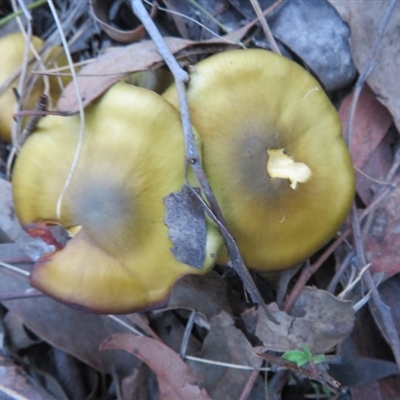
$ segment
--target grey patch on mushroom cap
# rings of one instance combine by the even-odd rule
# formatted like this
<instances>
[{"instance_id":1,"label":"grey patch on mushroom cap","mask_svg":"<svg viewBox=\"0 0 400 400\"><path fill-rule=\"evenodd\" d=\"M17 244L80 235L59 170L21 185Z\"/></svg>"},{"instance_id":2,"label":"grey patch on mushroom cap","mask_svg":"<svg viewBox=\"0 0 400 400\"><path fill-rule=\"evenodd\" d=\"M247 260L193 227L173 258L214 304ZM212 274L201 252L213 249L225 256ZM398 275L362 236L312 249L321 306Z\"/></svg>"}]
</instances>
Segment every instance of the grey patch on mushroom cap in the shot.
<instances>
[{"instance_id":1,"label":"grey patch on mushroom cap","mask_svg":"<svg viewBox=\"0 0 400 400\"><path fill-rule=\"evenodd\" d=\"M284 196L291 191L288 181L284 179L275 178L271 178L268 173L266 168L269 157L267 151L269 149L276 149L282 147L282 141L278 139L277 134L267 136L263 133L253 129L243 135L245 139L241 138L236 142L232 142L233 157L237 160L236 165L236 184L240 187L246 187L250 196L255 197L262 201L268 202L275 199L279 196Z\"/></svg>"},{"instance_id":2,"label":"grey patch on mushroom cap","mask_svg":"<svg viewBox=\"0 0 400 400\"><path fill-rule=\"evenodd\" d=\"M207 229L204 208L192 190L188 185L184 185L181 192L172 193L164 199L166 212L165 221L169 231L169 236L174 246L171 251L178 261L197 269L201 269L205 260L206 250ZM199 188L194 188L198 193L200 192Z\"/></svg>"},{"instance_id":3,"label":"grey patch on mushroom cap","mask_svg":"<svg viewBox=\"0 0 400 400\"><path fill-rule=\"evenodd\" d=\"M134 229L134 225L133 220L138 211L135 210L134 199L129 193L129 191L115 185L112 179L104 176L100 179L98 178L85 180L84 185L78 188L74 197L74 213L76 218L85 229L88 235L97 243L106 249L110 250L116 246L122 249L126 249L134 247L136 243L130 243L128 237L128 231Z\"/></svg>"}]
</instances>

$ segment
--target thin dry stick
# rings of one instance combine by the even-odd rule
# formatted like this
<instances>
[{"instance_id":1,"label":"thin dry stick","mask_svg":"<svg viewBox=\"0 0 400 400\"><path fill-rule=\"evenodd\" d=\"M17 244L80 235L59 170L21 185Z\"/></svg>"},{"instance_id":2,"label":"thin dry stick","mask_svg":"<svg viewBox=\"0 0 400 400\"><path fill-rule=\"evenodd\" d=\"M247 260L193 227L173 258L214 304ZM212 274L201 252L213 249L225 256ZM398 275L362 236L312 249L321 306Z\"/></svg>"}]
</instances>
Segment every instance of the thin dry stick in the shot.
<instances>
[{"instance_id":1,"label":"thin dry stick","mask_svg":"<svg viewBox=\"0 0 400 400\"><path fill-rule=\"evenodd\" d=\"M273 51L278 54L281 55L281 53L273 36L262 10L259 4L258 0L250 0L254 10L261 24L265 34Z\"/></svg>"},{"instance_id":2,"label":"thin dry stick","mask_svg":"<svg viewBox=\"0 0 400 400\"><path fill-rule=\"evenodd\" d=\"M108 317L126 328L133 333L139 336L145 336L144 334L132 326L128 324L120 318L114 315L109 314Z\"/></svg>"},{"instance_id":3,"label":"thin dry stick","mask_svg":"<svg viewBox=\"0 0 400 400\"><path fill-rule=\"evenodd\" d=\"M253 301L262 307L271 321L278 323L268 311L266 306L254 283L252 278L244 263L234 240L227 228L222 213L203 169L193 135L188 104L186 94L186 85L189 81L189 75L180 67L144 6L142 1L131 0L131 6L134 12L146 29L174 77L176 87L179 99L182 126L184 135L185 145L185 171L189 163L193 169L205 195L211 207L208 207L201 197L194 191L210 216L217 224L224 239L231 259L232 265L241 278L245 288Z\"/></svg>"},{"instance_id":4,"label":"thin dry stick","mask_svg":"<svg viewBox=\"0 0 400 400\"><path fill-rule=\"evenodd\" d=\"M284 299L286 295L289 284L292 278L299 272L302 267L304 263L300 263L294 267L279 274L277 290L276 298L276 302L279 308L282 309L284 301ZM308 266L309 262L308 260L307 264Z\"/></svg>"},{"instance_id":5,"label":"thin dry stick","mask_svg":"<svg viewBox=\"0 0 400 400\"><path fill-rule=\"evenodd\" d=\"M190 337L193 327L197 313L197 311L196 310L192 310L189 318L187 322L184 334L181 343L180 349L180 353L179 353L181 358L184 359L186 354L187 349Z\"/></svg>"},{"instance_id":6,"label":"thin dry stick","mask_svg":"<svg viewBox=\"0 0 400 400\"><path fill-rule=\"evenodd\" d=\"M243 390L240 397L240 400L247 400L249 397L251 391L258 376L259 372L259 370L253 370L249 376L249 377Z\"/></svg>"},{"instance_id":7,"label":"thin dry stick","mask_svg":"<svg viewBox=\"0 0 400 400\"><path fill-rule=\"evenodd\" d=\"M9 292L4 292L0 293L0 301L19 300L31 298L45 297L45 295L41 292L35 289L31 288L24 290L13 290Z\"/></svg>"},{"instance_id":8,"label":"thin dry stick","mask_svg":"<svg viewBox=\"0 0 400 400\"><path fill-rule=\"evenodd\" d=\"M0 261L0 266L12 271L13 271L25 276L30 276L30 274L29 272L17 267L7 263Z\"/></svg>"},{"instance_id":9,"label":"thin dry stick","mask_svg":"<svg viewBox=\"0 0 400 400\"><path fill-rule=\"evenodd\" d=\"M187 355L186 354L185 359L205 364L213 365L218 366L235 369L241 370L252 371L254 370L254 367L247 365L234 364L230 363L222 362L208 359L196 357L194 356ZM265 368L260 368L256 371L264 371L266 372L271 371L270 370L269 366Z\"/></svg>"},{"instance_id":10,"label":"thin dry stick","mask_svg":"<svg viewBox=\"0 0 400 400\"><path fill-rule=\"evenodd\" d=\"M79 111L80 122L79 131L79 137L77 146L73 161L69 172L64 185L57 201L56 210L56 215L59 220L61 216L61 208L63 199L66 192L71 182L78 163L81 151L83 145L85 122L85 117L84 113L83 106L76 74L73 65L72 57L71 56L66 38L62 29L62 25L52 0L48 0L48 4L51 11L60 35L61 40L70 69L74 86L76 93L78 103Z\"/></svg>"},{"instance_id":11,"label":"thin dry stick","mask_svg":"<svg viewBox=\"0 0 400 400\"><path fill-rule=\"evenodd\" d=\"M354 253L352 249L347 255L332 279L327 288L327 291L332 294L334 294L335 290L336 287L339 282L341 277L347 268L351 265L352 259L354 257Z\"/></svg>"}]
</instances>

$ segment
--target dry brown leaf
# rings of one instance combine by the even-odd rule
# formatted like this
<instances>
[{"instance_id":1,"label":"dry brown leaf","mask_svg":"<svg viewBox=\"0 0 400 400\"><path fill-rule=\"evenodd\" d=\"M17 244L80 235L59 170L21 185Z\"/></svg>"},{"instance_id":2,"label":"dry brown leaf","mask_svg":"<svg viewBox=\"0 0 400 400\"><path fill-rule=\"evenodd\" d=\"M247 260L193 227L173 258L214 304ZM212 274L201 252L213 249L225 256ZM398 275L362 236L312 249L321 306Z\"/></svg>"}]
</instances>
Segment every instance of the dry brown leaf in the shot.
<instances>
[{"instance_id":1,"label":"dry brown leaf","mask_svg":"<svg viewBox=\"0 0 400 400\"><path fill-rule=\"evenodd\" d=\"M379 144L364 165L362 169L363 174L356 171L356 184L357 192L365 205L369 205L372 201L377 191L382 188L382 184L378 182L386 182L386 177L394 162L394 157L392 143L385 137Z\"/></svg>"},{"instance_id":2,"label":"dry brown leaf","mask_svg":"<svg viewBox=\"0 0 400 400\"><path fill-rule=\"evenodd\" d=\"M223 312L211 318L211 326L210 331L204 341L201 353L196 357L222 362L239 365L243 365L258 369L261 365L261 359L254 356L254 349L245 336L242 331L235 327L233 319L227 313ZM221 399L228 400L238 399L246 384L251 373L251 370L246 371L209 364L200 363L195 361L188 361L194 371L201 373L204 377L204 383L207 391L213 399Z\"/></svg>"},{"instance_id":3,"label":"dry brown leaf","mask_svg":"<svg viewBox=\"0 0 400 400\"><path fill-rule=\"evenodd\" d=\"M173 287L167 309L180 309L196 310L208 320L213 316L219 314L222 310L232 315L232 311L227 298L227 288L226 283L222 277L212 270L207 274L202 276L190 275L184 277L177 282Z\"/></svg>"},{"instance_id":4,"label":"dry brown leaf","mask_svg":"<svg viewBox=\"0 0 400 400\"><path fill-rule=\"evenodd\" d=\"M140 24L134 29L128 31L116 28L116 27L109 23L109 15L110 9L113 3L115 3L114 0L90 0L90 5L94 16L96 20L100 25L105 32L113 39L119 42L124 43L129 43L137 41L143 39L145 35L145 30L144 25ZM151 16L154 17L157 11L157 4L158 3L154 2L151 11ZM131 13L132 20L135 14Z\"/></svg>"},{"instance_id":5,"label":"dry brown leaf","mask_svg":"<svg viewBox=\"0 0 400 400\"><path fill-rule=\"evenodd\" d=\"M160 392L160 400L174 400L178 399L187 400L197 399L202 400L211 400L205 391L198 386L201 381L185 363L181 359L178 354L162 343L154 339L138 336L128 333L123 334L115 334L106 339L100 346L100 350L112 350L121 349L135 356L147 364L157 376Z\"/></svg>"},{"instance_id":6,"label":"dry brown leaf","mask_svg":"<svg viewBox=\"0 0 400 400\"><path fill-rule=\"evenodd\" d=\"M7 399L24 400L55 400L55 398L43 389L32 380L21 367L15 365L8 359L0 355L0 399L9 400Z\"/></svg>"},{"instance_id":7,"label":"dry brown leaf","mask_svg":"<svg viewBox=\"0 0 400 400\"><path fill-rule=\"evenodd\" d=\"M383 301L390 309L396 331L400 333L400 308L398 304L400 296L400 275L396 274L386 281L379 285L378 289L380 294ZM384 329L382 329L382 321L379 315L379 310L376 309L370 301L369 308L374 319L383 335L387 336ZM380 356L379 355L379 350L378 343L374 343L377 348L378 346L376 357ZM388 341L388 339L386 336L386 340Z\"/></svg>"},{"instance_id":8,"label":"dry brown leaf","mask_svg":"<svg viewBox=\"0 0 400 400\"><path fill-rule=\"evenodd\" d=\"M12 345L14 350L20 350L41 342L41 340L35 337L28 333L24 325L23 321L17 314L12 311L8 311L4 317L3 321L6 328L9 339Z\"/></svg>"},{"instance_id":9,"label":"dry brown leaf","mask_svg":"<svg viewBox=\"0 0 400 400\"><path fill-rule=\"evenodd\" d=\"M364 240L365 248L368 261L372 264L371 269L372 273L382 272L385 278L392 276L400 271L400 266L398 262L400 255L400 216L399 212L400 208L400 186L397 186L393 192L392 192L380 203L375 212L375 217ZM393 179L399 179L399 174Z\"/></svg>"},{"instance_id":10,"label":"dry brown leaf","mask_svg":"<svg viewBox=\"0 0 400 400\"><path fill-rule=\"evenodd\" d=\"M400 86L399 73L400 45L398 29L400 22L400 3L397 3L387 26L385 30L376 55L377 64L367 80L368 83L380 102L388 108L392 115L399 131L400 129ZM339 13L344 20L350 25L351 31L350 45L352 52L353 59L359 72L363 70L368 60L372 46L377 35L383 19L390 5L390 1L371 1L367 0L353 1L329 0Z\"/></svg>"},{"instance_id":11,"label":"dry brown leaf","mask_svg":"<svg viewBox=\"0 0 400 400\"><path fill-rule=\"evenodd\" d=\"M128 376L135 366L131 358L124 354L102 353L98 350L100 344L109 334L127 331L124 327L107 317L88 313L74 309L43 296L43 297L4 301L3 304L19 316L27 327L43 340L57 347L74 356L95 369L104 373L111 373L115 371L122 376ZM20 292L30 287L29 282L25 277L0 268L0 297L2 292Z\"/></svg>"},{"instance_id":12,"label":"dry brown leaf","mask_svg":"<svg viewBox=\"0 0 400 400\"><path fill-rule=\"evenodd\" d=\"M163 64L161 57L152 41L147 40L122 47L109 48L106 52L81 69L78 75L78 83L83 104L85 107L89 104L115 83L134 72L152 69ZM75 113L79 111L75 88L72 81L65 89L57 104L57 110L62 111ZM167 44L171 51L175 53L193 44L193 42L177 38L165 38Z\"/></svg>"},{"instance_id":13,"label":"dry brown leaf","mask_svg":"<svg viewBox=\"0 0 400 400\"><path fill-rule=\"evenodd\" d=\"M121 47L111 48L81 69L77 75L80 94L84 107L85 107L97 98L115 83L135 72L148 70L152 70L164 64L162 57L158 52L153 41L148 40ZM200 53L202 48L207 54L212 49L216 50L222 47L231 46L244 35L253 26L249 24L239 30L231 33L219 39L214 39L198 42L172 37L163 37L170 50L174 55L184 50L192 49ZM61 112L77 113L79 109L74 83L72 81L65 89L57 104L57 110Z\"/></svg>"},{"instance_id":14,"label":"dry brown leaf","mask_svg":"<svg viewBox=\"0 0 400 400\"><path fill-rule=\"evenodd\" d=\"M342 341L351 333L354 323L354 312L351 303L338 300L329 293L323 290L305 287L300 295L291 311L291 316L280 310L275 302L268 305L268 309L281 325L274 324L266 318L262 309L258 309L258 321L256 329L256 334L267 349L271 350L284 352L289 350L302 349L302 345L307 345L313 354L323 353L329 350Z\"/></svg>"},{"instance_id":15,"label":"dry brown leaf","mask_svg":"<svg viewBox=\"0 0 400 400\"><path fill-rule=\"evenodd\" d=\"M355 114L352 126L352 156L354 165L362 170L364 165L386 134L393 121L393 119L387 109L378 102L375 96L369 87L365 85L362 90L358 100ZM346 125L349 114L349 110L354 94L354 89L351 94L345 98L339 110L339 115L344 128Z\"/></svg>"},{"instance_id":16,"label":"dry brown leaf","mask_svg":"<svg viewBox=\"0 0 400 400\"><path fill-rule=\"evenodd\" d=\"M391 165L391 159L387 155L392 152L388 143L382 142L389 129L393 121L392 117L385 107L377 100L374 94L366 84L362 90L359 97L351 129L351 145L353 162L355 166L369 176L375 179L383 179ZM357 192L367 206L372 200L373 192L370 187L375 183L360 173L356 171L357 185ZM346 97L340 107L339 114L343 127L347 126L350 108L354 94L354 90L350 95ZM386 170L381 170L383 165L387 166Z\"/></svg>"}]
</instances>

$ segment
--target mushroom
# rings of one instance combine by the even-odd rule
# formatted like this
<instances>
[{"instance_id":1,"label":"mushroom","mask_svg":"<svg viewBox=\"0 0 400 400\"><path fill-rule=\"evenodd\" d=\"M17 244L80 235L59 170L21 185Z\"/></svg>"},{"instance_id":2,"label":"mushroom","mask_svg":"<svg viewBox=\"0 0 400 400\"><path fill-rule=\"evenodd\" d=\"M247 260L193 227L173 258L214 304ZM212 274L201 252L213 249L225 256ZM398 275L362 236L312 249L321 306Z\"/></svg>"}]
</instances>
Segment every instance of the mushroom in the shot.
<instances>
[{"instance_id":1,"label":"mushroom","mask_svg":"<svg viewBox=\"0 0 400 400\"><path fill-rule=\"evenodd\" d=\"M79 119L77 115L69 117L47 116L40 121L36 130L26 141L17 159L13 174L13 193L16 213L23 227L32 233L46 238L46 226L57 223L76 235L63 248L45 256L34 265L31 275L31 285L57 300L98 313L125 313L153 307L165 302L172 287L179 278L187 274L204 274L212 267L222 243L218 230L209 222L203 268L197 269L177 261L172 254L168 228L164 222L165 215L164 198L172 192L180 191L185 182L184 165L184 144L179 115L176 109L154 92L120 82L113 86L98 100L85 110L85 135L77 167L62 202L60 217L56 212L57 202L70 170L78 142Z\"/></svg>"},{"instance_id":2,"label":"mushroom","mask_svg":"<svg viewBox=\"0 0 400 400\"><path fill-rule=\"evenodd\" d=\"M164 68L161 67L154 70L145 70L136 72L128 76L124 81L130 84L151 90L159 94L163 93L174 81L172 74Z\"/></svg>"},{"instance_id":3,"label":"mushroom","mask_svg":"<svg viewBox=\"0 0 400 400\"><path fill-rule=\"evenodd\" d=\"M341 124L337 113L320 85L312 76L296 63L266 50L254 49L228 51L208 58L198 63L193 69L187 91L191 119L202 139L204 168L227 222L248 267L260 271L273 271L289 268L311 256L334 236L344 221L353 201L355 189L355 181L351 158L342 135ZM171 86L162 96L178 108L178 100L175 86Z\"/></svg>"},{"instance_id":4,"label":"mushroom","mask_svg":"<svg viewBox=\"0 0 400 400\"><path fill-rule=\"evenodd\" d=\"M18 87L18 72L22 65L25 51L25 39L23 35L18 32L0 38L0 52L2 61L0 65L0 137L7 141L11 141L11 128L15 107L17 101L12 89ZM44 86L43 79L39 77L35 81L33 87L25 92L22 98L22 109L33 109L38 101L39 97L44 91ZM55 62L59 65L66 65L66 60L61 48L58 46L53 46L42 58L47 67ZM61 92L60 81L65 85L71 79L68 77L59 78L54 76L49 76L50 94L50 99L57 100ZM38 51L43 45L43 41L37 37L32 37L31 44ZM27 70L29 75L32 66L28 66ZM32 53L30 50L28 58L32 58Z\"/></svg>"}]
</instances>

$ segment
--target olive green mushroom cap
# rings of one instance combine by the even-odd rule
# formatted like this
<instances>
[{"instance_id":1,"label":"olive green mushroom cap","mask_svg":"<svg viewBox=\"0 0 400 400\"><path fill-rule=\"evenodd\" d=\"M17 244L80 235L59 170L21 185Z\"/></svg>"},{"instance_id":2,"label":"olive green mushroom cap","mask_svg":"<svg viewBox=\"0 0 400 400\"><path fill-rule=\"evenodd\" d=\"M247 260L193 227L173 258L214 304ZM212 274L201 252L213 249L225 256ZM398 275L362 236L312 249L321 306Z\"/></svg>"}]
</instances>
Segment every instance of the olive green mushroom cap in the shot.
<instances>
[{"instance_id":1,"label":"olive green mushroom cap","mask_svg":"<svg viewBox=\"0 0 400 400\"><path fill-rule=\"evenodd\" d=\"M355 181L351 158L342 136L341 124L337 113L319 83L299 65L285 58L265 50L234 50L215 55L197 64L191 74L187 92L192 121L202 139L204 168L227 222L247 265L256 270L264 271L288 268L306 259L328 242L335 234L343 223L352 204L355 188ZM162 96L178 108L176 89L173 85Z\"/></svg>"},{"instance_id":2,"label":"olive green mushroom cap","mask_svg":"<svg viewBox=\"0 0 400 400\"><path fill-rule=\"evenodd\" d=\"M40 259L33 268L31 276L32 285L55 299L99 313L124 313L156 306L165 302L174 283L185 274L203 274L212 267L223 241L215 228L209 225L203 268L196 269L177 261L171 251L172 245L165 219L164 198L172 192L179 192L185 182L184 167L184 144L179 115L175 108L155 93L123 83L118 83L85 110L85 128L83 145L75 173L62 201L61 214L57 215L57 202L69 173L77 147L80 121L78 116L66 117L48 116L41 120L34 134L25 143L17 160L13 175L13 191L16 213L23 227L29 230L40 230L44 223L60 224L67 229L78 232L74 238L68 241L66 247Z\"/></svg>"},{"instance_id":3,"label":"olive green mushroom cap","mask_svg":"<svg viewBox=\"0 0 400 400\"><path fill-rule=\"evenodd\" d=\"M0 137L7 141L11 141L11 128L17 100L13 90L18 88L19 80L19 74L15 75L20 69L23 64L26 38L20 32L10 34L0 38L0 52L1 56L0 69ZM25 87L21 101L22 109L29 110L35 108L40 96L45 91L45 86L43 78L39 76L35 77L32 76L32 64L28 64L26 72L27 79L30 83ZM41 56L43 62L47 68L53 68L66 65L67 61L61 47L55 46ZM63 77L51 76L48 78L49 88L49 108L51 108L52 102L57 100L61 92L63 86L70 82L70 77L65 76ZM32 36L30 45L37 51L42 47L43 42L39 37ZM31 49L28 54L28 61L34 56Z\"/></svg>"}]
</instances>

